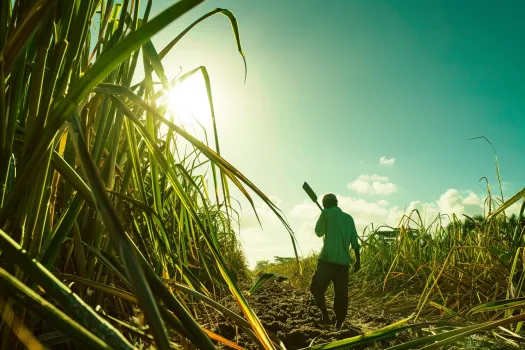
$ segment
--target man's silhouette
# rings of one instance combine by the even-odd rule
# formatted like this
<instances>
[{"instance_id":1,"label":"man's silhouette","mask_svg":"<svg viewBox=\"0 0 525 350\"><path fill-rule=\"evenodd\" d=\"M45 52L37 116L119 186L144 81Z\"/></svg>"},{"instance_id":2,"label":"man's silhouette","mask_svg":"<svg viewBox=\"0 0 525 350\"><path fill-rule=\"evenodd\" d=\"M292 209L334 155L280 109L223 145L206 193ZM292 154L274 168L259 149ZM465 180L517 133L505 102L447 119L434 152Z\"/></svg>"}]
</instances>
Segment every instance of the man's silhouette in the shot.
<instances>
[{"instance_id":1,"label":"man's silhouette","mask_svg":"<svg viewBox=\"0 0 525 350\"><path fill-rule=\"evenodd\" d=\"M315 229L317 236L324 237L324 242L322 250L318 260L317 269L312 279L310 289L317 306L321 309L323 317L323 323L327 324L331 323L326 306L325 293L330 283L333 282L335 295L334 300L334 311L336 315L336 327L340 327L345 319L348 308L348 288L349 270L351 262L349 247L352 246L356 256L356 261L354 265L354 272L360 270L360 248L354 221L351 215L344 212L337 206L338 202L335 194L328 194L323 197L323 210L317 222Z\"/></svg>"}]
</instances>

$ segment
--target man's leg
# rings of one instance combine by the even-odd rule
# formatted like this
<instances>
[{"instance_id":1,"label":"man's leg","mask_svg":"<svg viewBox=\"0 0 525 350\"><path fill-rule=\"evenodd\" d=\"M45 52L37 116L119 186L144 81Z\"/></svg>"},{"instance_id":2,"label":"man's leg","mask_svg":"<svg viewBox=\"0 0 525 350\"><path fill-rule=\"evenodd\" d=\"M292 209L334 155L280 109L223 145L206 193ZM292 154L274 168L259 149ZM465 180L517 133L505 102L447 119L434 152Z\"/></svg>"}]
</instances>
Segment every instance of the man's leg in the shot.
<instances>
[{"instance_id":1,"label":"man's leg","mask_svg":"<svg viewBox=\"0 0 525 350\"><path fill-rule=\"evenodd\" d=\"M332 266L333 264L326 262L322 261L318 261L317 269L311 281L310 290L313 296L317 306L321 310L323 317L323 322L329 322L329 317L326 305L325 293L332 279L333 273L335 272Z\"/></svg>"},{"instance_id":2,"label":"man's leg","mask_svg":"<svg viewBox=\"0 0 525 350\"><path fill-rule=\"evenodd\" d=\"M333 276L334 288L334 309L336 316L336 326L339 327L341 326L346 317L348 309L348 290L349 270L349 266L339 265L338 269Z\"/></svg>"}]
</instances>

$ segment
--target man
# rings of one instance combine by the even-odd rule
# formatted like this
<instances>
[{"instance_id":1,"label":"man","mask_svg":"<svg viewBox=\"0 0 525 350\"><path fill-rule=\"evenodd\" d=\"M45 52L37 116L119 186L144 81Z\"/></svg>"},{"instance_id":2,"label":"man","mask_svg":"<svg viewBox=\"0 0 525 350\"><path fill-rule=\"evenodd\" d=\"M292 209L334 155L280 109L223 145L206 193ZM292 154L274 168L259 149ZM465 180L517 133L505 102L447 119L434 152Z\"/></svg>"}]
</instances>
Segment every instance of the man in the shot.
<instances>
[{"instance_id":1,"label":"man","mask_svg":"<svg viewBox=\"0 0 525 350\"><path fill-rule=\"evenodd\" d=\"M317 306L322 310L323 324L331 324L325 301L325 293L330 283L333 282L335 295L334 300L334 309L336 316L336 327L340 328L346 317L348 306L348 289L349 269L351 260L349 249L350 244L355 252L356 260L353 271L357 272L360 268L360 248L354 221L350 215L344 212L337 206L338 202L335 194L328 194L323 197L323 210L316 224L315 231L318 237L324 237L324 242L322 250L318 260L317 269L312 279L310 289Z\"/></svg>"}]
</instances>

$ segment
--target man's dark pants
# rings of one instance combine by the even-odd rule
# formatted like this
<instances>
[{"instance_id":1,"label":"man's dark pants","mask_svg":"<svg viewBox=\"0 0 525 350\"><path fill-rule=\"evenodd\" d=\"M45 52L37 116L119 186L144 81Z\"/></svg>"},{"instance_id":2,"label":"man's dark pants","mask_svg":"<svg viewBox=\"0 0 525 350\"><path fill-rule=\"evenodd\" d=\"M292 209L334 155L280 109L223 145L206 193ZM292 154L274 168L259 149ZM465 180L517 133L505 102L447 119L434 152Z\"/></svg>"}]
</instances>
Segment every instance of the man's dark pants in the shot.
<instances>
[{"instance_id":1,"label":"man's dark pants","mask_svg":"<svg viewBox=\"0 0 525 350\"><path fill-rule=\"evenodd\" d=\"M312 279L310 289L316 303L323 313L323 316L327 314L327 310L325 297L325 293L331 281L334 283L334 304L333 308L336 315L336 321L340 324L345 320L348 309L348 290L349 266L319 260L318 262L317 269Z\"/></svg>"}]
</instances>

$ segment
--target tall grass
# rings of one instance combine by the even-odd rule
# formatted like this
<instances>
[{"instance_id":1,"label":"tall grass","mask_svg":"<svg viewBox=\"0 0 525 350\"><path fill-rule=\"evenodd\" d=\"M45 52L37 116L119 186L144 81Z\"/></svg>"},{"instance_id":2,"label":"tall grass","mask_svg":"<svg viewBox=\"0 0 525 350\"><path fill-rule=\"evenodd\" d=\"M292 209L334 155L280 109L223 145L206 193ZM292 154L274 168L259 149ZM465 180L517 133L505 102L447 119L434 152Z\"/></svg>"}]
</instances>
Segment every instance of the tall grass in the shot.
<instances>
[{"instance_id":1,"label":"tall grass","mask_svg":"<svg viewBox=\"0 0 525 350\"><path fill-rule=\"evenodd\" d=\"M236 284L246 270L244 257L235 237L235 211L231 204L228 186L233 183L251 200L248 190L252 190L266 202L287 227L294 244L293 232L270 200L234 167L220 156L209 75L203 66L170 81L164 71L162 59L194 26L213 15L220 14L230 21L240 55L244 59L236 18L226 9L217 9L202 16L159 51L150 40L154 35L203 1L183 0L171 5L154 18L149 18L153 1L128 0L118 4L111 0L17 0L1 2L0 27L0 233L1 265L0 310L4 310L0 327L1 348L16 347L26 343L55 345L69 341L90 348L133 348L141 343L152 344L161 349L189 343L198 348L213 349L216 343L229 341L203 328L196 320L196 300L211 305L246 332L264 349L280 348L279 341L267 333ZM192 74L202 74L205 79L213 125L213 145L200 141L188 131L169 120L164 94ZM240 304L244 318L222 308L213 299L228 294ZM144 80L132 86L132 81L139 63L144 69ZM211 176L206 176L205 167L211 168ZM207 188L208 177L211 181L212 191ZM141 320L137 325L130 318Z\"/></svg>"}]
</instances>

